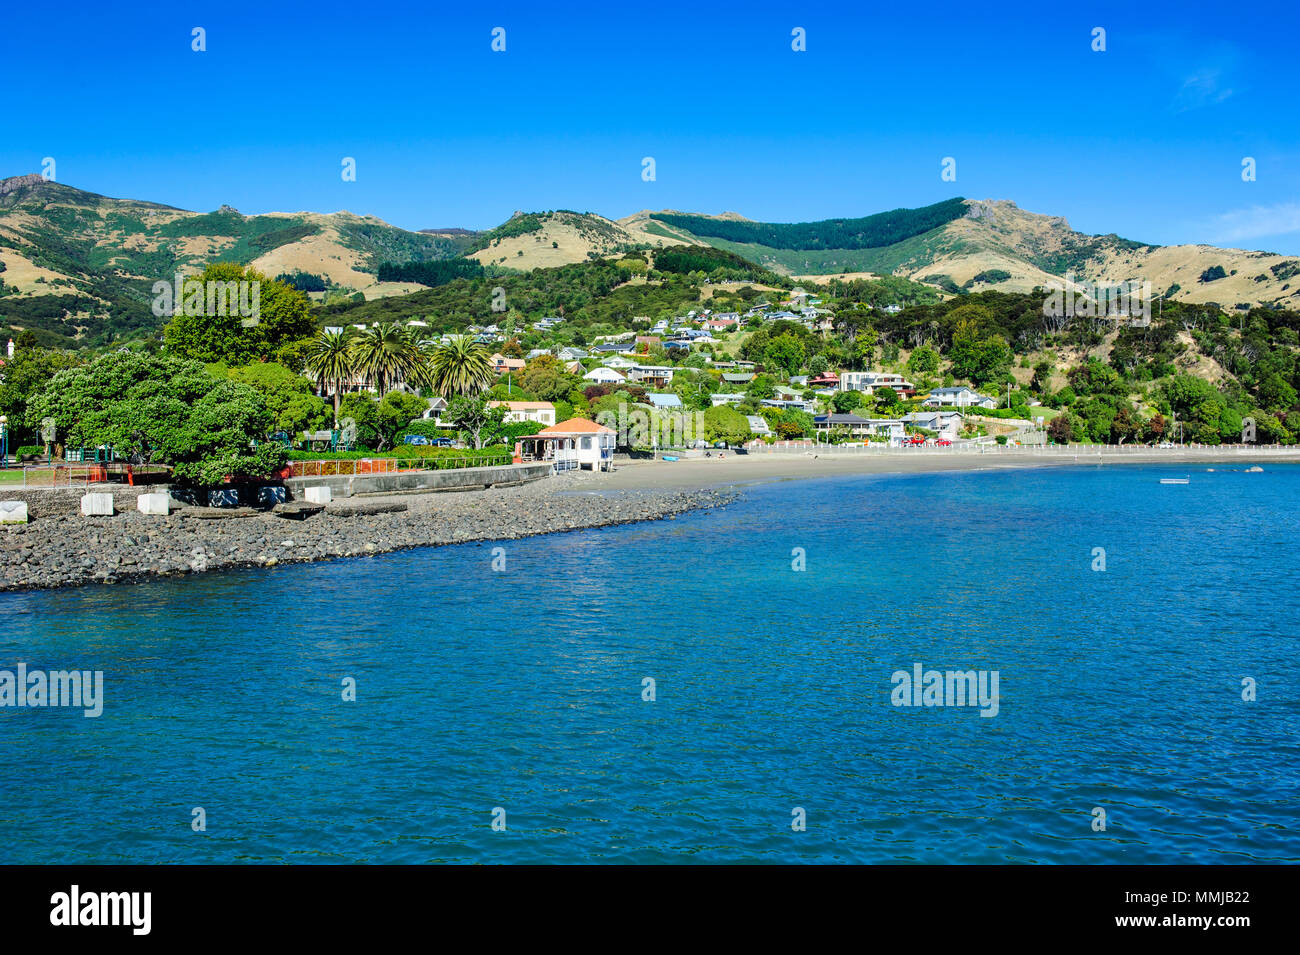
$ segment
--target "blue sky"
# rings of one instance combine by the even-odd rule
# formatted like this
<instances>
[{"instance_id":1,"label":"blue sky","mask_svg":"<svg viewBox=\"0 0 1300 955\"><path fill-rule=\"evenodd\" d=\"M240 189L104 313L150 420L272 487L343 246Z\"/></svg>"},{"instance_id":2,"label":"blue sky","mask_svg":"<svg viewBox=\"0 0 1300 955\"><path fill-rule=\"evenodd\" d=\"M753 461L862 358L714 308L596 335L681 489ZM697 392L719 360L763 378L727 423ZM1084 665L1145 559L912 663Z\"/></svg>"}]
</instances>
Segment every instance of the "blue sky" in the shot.
<instances>
[{"instance_id":1,"label":"blue sky","mask_svg":"<svg viewBox=\"0 0 1300 955\"><path fill-rule=\"evenodd\" d=\"M39 171L44 157L55 157L58 181L92 191L207 211L227 202L244 212L351 210L410 228L495 226L515 211L565 208L617 217L645 208L740 213L759 220L792 221L859 215L954 197L1014 199L1024 209L1067 217L1074 228L1159 243L1201 242L1300 254L1300 13L1296 4L1008 4L991 13L978 4L699 3L497 4L373 3L11 4L0 40L0 64L8 94L0 138L0 177ZM942 158L956 159L957 182L940 180ZM356 158L356 182L340 178L342 157ZM195 26L206 29L206 53L190 49ZM506 28L506 52L489 49L496 26ZM1106 29L1106 52L1091 50L1093 27ZM791 51L794 27L806 29L807 51ZM1242 182L1242 158L1255 158L1258 178ZM656 181L640 177L645 156L656 159Z\"/></svg>"}]
</instances>

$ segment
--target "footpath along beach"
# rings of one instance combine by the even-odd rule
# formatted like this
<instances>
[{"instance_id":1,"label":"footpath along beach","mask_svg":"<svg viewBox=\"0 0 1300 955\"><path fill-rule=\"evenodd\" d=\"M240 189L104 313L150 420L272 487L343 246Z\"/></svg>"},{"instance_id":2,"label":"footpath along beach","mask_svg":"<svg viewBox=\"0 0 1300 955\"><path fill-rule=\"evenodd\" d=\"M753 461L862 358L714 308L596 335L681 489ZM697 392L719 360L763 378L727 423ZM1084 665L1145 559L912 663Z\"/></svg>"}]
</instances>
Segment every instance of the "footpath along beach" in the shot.
<instances>
[{"instance_id":1,"label":"footpath along beach","mask_svg":"<svg viewBox=\"0 0 1300 955\"><path fill-rule=\"evenodd\" d=\"M66 507L57 510L33 505L31 523L0 528L0 591L125 582L161 575L180 575L225 569L372 555L415 547L497 540L671 518L693 509L726 506L745 485L769 481L849 475L1085 466L1172 465L1191 469L1267 467L1271 463L1300 462L1298 450L1254 451L1204 449L1127 452L1079 450L1077 454L1022 451L925 453L911 450L851 454L842 452L767 453L624 462L612 473L571 472L524 485L463 492L380 495L337 499L319 513L298 522L267 513L201 520L191 508L163 517L142 515L123 501L114 516L87 518Z\"/></svg>"},{"instance_id":2,"label":"footpath along beach","mask_svg":"<svg viewBox=\"0 0 1300 955\"><path fill-rule=\"evenodd\" d=\"M756 482L862 474L907 474L961 471L1091 466L1164 465L1197 469L1267 467L1271 464L1300 463L1300 445L1292 449L1255 449L1221 448L1117 450L1113 447L1049 448L990 448L983 452L972 450L931 450L909 449L873 450L854 453L816 449L775 453L757 452L742 454L727 451L723 457L682 457L675 461L638 461L600 477L602 486L614 489L709 487L751 484Z\"/></svg>"}]
</instances>

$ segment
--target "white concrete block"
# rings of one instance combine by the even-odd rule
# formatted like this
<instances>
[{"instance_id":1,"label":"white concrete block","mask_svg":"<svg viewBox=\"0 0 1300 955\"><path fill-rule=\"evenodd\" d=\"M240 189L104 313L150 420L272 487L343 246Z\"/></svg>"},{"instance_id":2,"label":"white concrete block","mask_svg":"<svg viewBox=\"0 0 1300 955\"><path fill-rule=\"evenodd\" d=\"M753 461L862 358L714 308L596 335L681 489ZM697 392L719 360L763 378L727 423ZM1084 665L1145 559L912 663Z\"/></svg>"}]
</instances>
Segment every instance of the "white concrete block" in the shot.
<instances>
[{"instance_id":1,"label":"white concrete block","mask_svg":"<svg viewBox=\"0 0 1300 955\"><path fill-rule=\"evenodd\" d=\"M0 524L19 523L28 523L28 506L26 502L20 501L0 501Z\"/></svg>"},{"instance_id":2,"label":"white concrete block","mask_svg":"<svg viewBox=\"0 0 1300 955\"><path fill-rule=\"evenodd\" d=\"M137 507L140 512L147 515L155 515L168 516L170 497L167 493L148 493L137 496Z\"/></svg>"},{"instance_id":3,"label":"white concrete block","mask_svg":"<svg viewBox=\"0 0 1300 955\"><path fill-rule=\"evenodd\" d=\"M323 504L327 504L331 502L332 498L330 487L326 485L306 487L304 494L306 501L310 503Z\"/></svg>"},{"instance_id":4,"label":"white concrete block","mask_svg":"<svg viewBox=\"0 0 1300 955\"><path fill-rule=\"evenodd\" d=\"M114 512L112 493L88 493L81 498L80 507L83 516L112 516Z\"/></svg>"}]
</instances>

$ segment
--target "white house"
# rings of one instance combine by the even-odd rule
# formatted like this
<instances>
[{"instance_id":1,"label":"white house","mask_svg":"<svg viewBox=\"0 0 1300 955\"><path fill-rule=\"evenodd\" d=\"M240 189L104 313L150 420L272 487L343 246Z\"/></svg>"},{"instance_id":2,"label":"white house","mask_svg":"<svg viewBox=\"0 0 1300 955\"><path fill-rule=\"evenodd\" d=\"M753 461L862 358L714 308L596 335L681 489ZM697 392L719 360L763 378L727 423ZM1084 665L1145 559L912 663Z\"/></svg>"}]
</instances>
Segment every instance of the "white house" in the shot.
<instances>
[{"instance_id":1,"label":"white house","mask_svg":"<svg viewBox=\"0 0 1300 955\"><path fill-rule=\"evenodd\" d=\"M535 422L548 426L555 424L555 406L549 402L525 401L488 401L488 407L500 407L505 409L503 422L508 424L512 423Z\"/></svg>"},{"instance_id":2,"label":"white house","mask_svg":"<svg viewBox=\"0 0 1300 955\"><path fill-rule=\"evenodd\" d=\"M767 421L762 416L756 415L748 415L746 418L750 429L757 438L769 437L772 433Z\"/></svg>"},{"instance_id":3,"label":"white house","mask_svg":"<svg viewBox=\"0 0 1300 955\"><path fill-rule=\"evenodd\" d=\"M598 383L607 383L612 384L626 381L626 377L618 371L613 368L606 366L601 366L593 369L582 376L586 380Z\"/></svg>"},{"instance_id":4,"label":"white house","mask_svg":"<svg viewBox=\"0 0 1300 955\"><path fill-rule=\"evenodd\" d=\"M635 366L636 362L628 357L621 355L616 356L603 360L602 364L606 367L614 369L627 369Z\"/></svg>"},{"instance_id":5,"label":"white house","mask_svg":"<svg viewBox=\"0 0 1300 955\"><path fill-rule=\"evenodd\" d=\"M957 411L932 411L930 412L917 412L906 415L904 420L908 423L937 433L939 439L948 440L955 440L959 437L964 417Z\"/></svg>"},{"instance_id":6,"label":"white house","mask_svg":"<svg viewBox=\"0 0 1300 955\"><path fill-rule=\"evenodd\" d=\"M865 371L845 371L839 375L839 391L858 391L871 395L877 387L889 387L902 394L914 393L914 385L899 374L893 373Z\"/></svg>"},{"instance_id":7,"label":"white house","mask_svg":"<svg viewBox=\"0 0 1300 955\"><path fill-rule=\"evenodd\" d=\"M448 403L445 398L439 396L426 399L428 406L425 411L420 414L421 419L439 421L442 413L446 410Z\"/></svg>"},{"instance_id":8,"label":"white house","mask_svg":"<svg viewBox=\"0 0 1300 955\"><path fill-rule=\"evenodd\" d=\"M945 406L991 408L996 407L997 402L994 398L980 394L965 386L932 389L922 404L931 408Z\"/></svg>"},{"instance_id":9,"label":"white house","mask_svg":"<svg viewBox=\"0 0 1300 955\"><path fill-rule=\"evenodd\" d=\"M731 405L740 404L747 396L742 393L725 393L719 392L711 395L710 398L712 406L717 407L721 405Z\"/></svg>"},{"instance_id":10,"label":"white house","mask_svg":"<svg viewBox=\"0 0 1300 955\"><path fill-rule=\"evenodd\" d=\"M578 469L607 470L611 469L616 440L616 432L588 419L572 418L520 439L524 461L552 461L556 470Z\"/></svg>"}]
</instances>

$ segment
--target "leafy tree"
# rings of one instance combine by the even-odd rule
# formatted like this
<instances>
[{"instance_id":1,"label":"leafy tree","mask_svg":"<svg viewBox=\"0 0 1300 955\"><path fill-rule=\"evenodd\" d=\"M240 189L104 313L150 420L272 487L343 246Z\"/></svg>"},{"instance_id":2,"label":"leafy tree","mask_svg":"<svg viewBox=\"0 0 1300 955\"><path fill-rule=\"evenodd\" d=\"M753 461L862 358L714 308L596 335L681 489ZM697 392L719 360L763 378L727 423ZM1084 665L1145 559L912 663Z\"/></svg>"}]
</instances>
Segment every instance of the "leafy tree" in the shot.
<instances>
[{"instance_id":1,"label":"leafy tree","mask_svg":"<svg viewBox=\"0 0 1300 955\"><path fill-rule=\"evenodd\" d=\"M949 353L952 374L959 378L964 378L978 385L1003 380L1009 372L1012 358L1012 353L1005 340L999 336L979 337L977 324L974 319L963 319L957 327ZM969 306L972 310L985 311L977 306ZM962 311L959 307L949 317Z\"/></svg>"},{"instance_id":2,"label":"leafy tree","mask_svg":"<svg viewBox=\"0 0 1300 955\"><path fill-rule=\"evenodd\" d=\"M748 422L744 415L729 407L722 405L704 411L704 428L706 438L710 441L724 441L729 444L742 444L753 435Z\"/></svg>"},{"instance_id":3,"label":"leafy tree","mask_svg":"<svg viewBox=\"0 0 1300 955\"><path fill-rule=\"evenodd\" d=\"M82 365L85 361L74 353L51 349L27 347L16 348L14 357L4 366L0 384L0 413L8 417L12 433L9 444L16 447L29 438L33 444L38 442L40 430L40 418L30 419L27 413L28 401L47 386L51 379L60 371Z\"/></svg>"},{"instance_id":4,"label":"leafy tree","mask_svg":"<svg viewBox=\"0 0 1300 955\"><path fill-rule=\"evenodd\" d=\"M924 344L914 349L909 357L906 367L908 372L912 374L931 374L938 371L940 363L940 355L928 345Z\"/></svg>"},{"instance_id":5,"label":"leafy tree","mask_svg":"<svg viewBox=\"0 0 1300 955\"><path fill-rule=\"evenodd\" d=\"M1059 444L1069 444L1075 437L1070 414L1062 414L1053 418L1047 425L1047 434L1053 442Z\"/></svg>"},{"instance_id":6,"label":"leafy tree","mask_svg":"<svg viewBox=\"0 0 1300 955\"><path fill-rule=\"evenodd\" d=\"M903 404L902 399L894 389L889 387L882 387L875 390L872 396L875 402L877 412L885 416L891 416L895 411L900 410Z\"/></svg>"},{"instance_id":7,"label":"leafy tree","mask_svg":"<svg viewBox=\"0 0 1300 955\"><path fill-rule=\"evenodd\" d=\"M425 400L415 395L399 390L394 390L385 395L376 408L375 425L380 441L379 450L397 446L403 439L406 430L412 421L425 411L428 406Z\"/></svg>"},{"instance_id":8,"label":"leafy tree","mask_svg":"<svg viewBox=\"0 0 1300 955\"><path fill-rule=\"evenodd\" d=\"M764 350L764 364L788 375L796 374L803 364L806 354L806 349L802 341L790 334L782 334L770 340Z\"/></svg>"},{"instance_id":9,"label":"leafy tree","mask_svg":"<svg viewBox=\"0 0 1300 955\"><path fill-rule=\"evenodd\" d=\"M1269 375L1260 382L1257 392L1261 404L1267 409L1275 411L1284 411L1289 410L1296 405L1298 392L1277 373Z\"/></svg>"},{"instance_id":10,"label":"leafy tree","mask_svg":"<svg viewBox=\"0 0 1300 955\"><path fill-rule=\"evenodd\" d=\"M519 384L526 390L538 396L538 400L557 402L566 399L577 381L576 377L566 373L558 359L550 355L541 355L529 362L518 376Z\"/></svg>"},{"instance_id":11,"label":"leafy tree","mask_svg":"<svg viewBox=\"0 0 1300 955\"><path fill-rule=\"evenodd\" d=\"M213 378L199 363L126 352L110 352L88 364L60 371L28 405L29 420L53 417L70 446L110 446L120 455L142 463L170 463L177 478L211 486L229 477L263 477L283 466L286 454L282 445L264 440L273 422L264 395L246 384Z\"/></svg>"},{"instance_id":12,"label":"leafy tree","mask_svg":"<svg viewBox=\"0 0 1300 955\"><path fill-rule=\"evenodd\" d=\"M1053 367L1051 363L1045 360L1040 360L1034 367L1030 387L1036 394L1045 395L1049 388Z\"/></svg>"},{"instance_id":13,"label":"leafy tree","mask_svg":"<svg viewBox=\"0 0 1300 955\"><path fill-rule=\"evenodd\" d=\"M378 400L368 392L352 392L344 395L339 405L338 416L339 425L343 426L345 422L350 422L356 427L356 440L359 445L374 449L382 446L378 424Z\"/></svg>"},{"instance_id":14,"label":"leafy tree","mask_svg":"<svg viewBox=\"0 0 1300 955\"><path fill-rule=\"evenodd\" d=\"M230 263L212 263L198 276L185 279L175 306L176 310L163 332L168 355L207 363L222 362L241 364L270 357L278 350L313 335L316 329L308 298L300 291L282 282L271 280L252 268ZM252 318L240 315L240 294L229 295L231 283L250 282L249 289L257 288L257 315ZM208 288L225 292L225 308L215 296L211 309L225 314L209 314ZM249 294L247 300L251 306L253 296Z\"/></svg>"},{"instance_id":15,"label":"leafy tree","mask_svg":"<svg viewBox=\"0 0 1300 955\"><path fill-rule=\"evenodd\" d=\"M838 391L831 397L831 404L835 412L843 414L850 413L861 406L866 397L862 392L854 391ZM893 389L888 389L892 393Z\"/></svg>"},{"instance_id":16,"label":"leafy tree","mask_svg":"<svg viewBox=\"0 0 1300 955\"><path fill-rule=\"evenodd\" d=\"M473 439L475 449L481 449L483 445L483 435L485 431L491 432L500 428L506 410L501 407L489 407L486 398L481 396L460 396L452 399L443 415L443 419L458 429L469 433Z\"/></svg>"},{"instance_id":17,"label":"leafy tree","mask_svg":"<svg viewBox=\"0 0 1300 955\"><path fill-rule=\"evenodd\" d=\"M758 400L771 399L775 394L775 382L771 375L763 374L758 374L749 383L745 393L750 397Z\"/></svg>"},{"instance_id":18,"label":"leafy tree","mask_svg":"<svg viewBox=\"0 0 1300 955\"><path fill-rule=\"evenodd\" d=\"M272 429L286 432L295 438L303 431L314 431L323 427L329 419L328 406L324 400L312 393L310 382L281 365L267 362L231 368L224 374L232 380L246 384L256 389L265 397L268 410L272 416Z\"/></svg>"}]
</instances>

